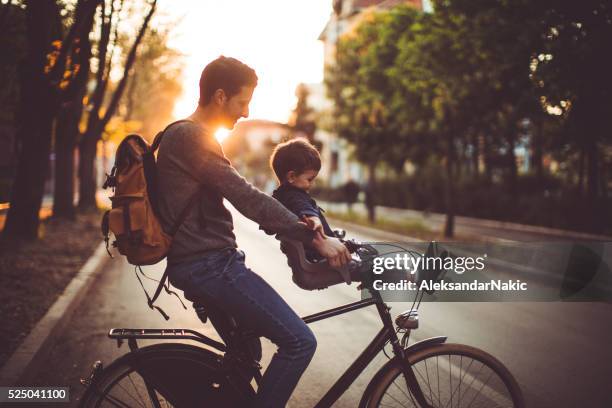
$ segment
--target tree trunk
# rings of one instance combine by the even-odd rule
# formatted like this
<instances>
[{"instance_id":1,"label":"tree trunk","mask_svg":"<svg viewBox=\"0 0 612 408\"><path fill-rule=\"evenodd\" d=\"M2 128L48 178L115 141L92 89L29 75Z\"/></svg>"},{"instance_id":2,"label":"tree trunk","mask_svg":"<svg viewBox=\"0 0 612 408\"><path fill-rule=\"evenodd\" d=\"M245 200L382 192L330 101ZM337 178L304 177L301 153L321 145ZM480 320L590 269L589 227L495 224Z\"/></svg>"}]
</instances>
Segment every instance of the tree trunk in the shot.
<instances>
[{"instance_id":1,"label":"tree trunk","mask_svg":"<svg viewBox=\"0 0 612 408\"><path fill-rule=\"evenodd\" d=\"M489 137L486 133L483 137L483 148L484 164L485 182L488 187L492 184L492 170L491 155L491 151Z\"/></svg>"},{"instance_id":2,"label":"tree trunk","mask_svg":"<svg viewBox=\"0 0 612 408\"><path fill-rule=\"evenodd\" d=\"M56 130L56 136L55 151L56 155L55 168L55 182L53 206L53 217L74 218L75 213L74 202L74 198L75 188L74 184L75 150L79 132L78 128L83 106L80 100L71 102L59 115Z\"/></svg>"},{"instance_id":3,"label":"tree trunk","mask_svg":"<svg viewBox=\"0 0 612 408\"><path fill-rule=\"evenodd\" d=\"M593 204L596 199L598 195L598 189L599 183L598 178L598 156L597 145L596 141L589 137L586 148L587 160L587 195L589 199Z\"/></svg>"},{"instance_id":4,"label":"tree trunk","mask_svg":"<svg viewBox=\"0 0 612 408\"><path fill-rule=\"evenodd\" d=\"M376 162L370 162L368 168L368 185L366 190L365 199L365 204L367 209L369 222L373 224L376 220L376 205L374 197L375 197L376 185Z\"/></svg>"},{"instance_id":5,"label":"tree trunk","mask_svg":"<svg viewBox=\"0 0 612 408\"><path fill-rule=\"evenodd\" d=\"M129 51L126 60L122 77L117 86L102 118L98 111L104 98L103 94L106 84L109 80L108 75L103 83L98 83L95 92L100 99L98 104L94 108L90 114L86 131L80 143L79 150L79 181L80 185L79 192L79 209L84 210L92 209L96 207L96 199L95 195L97 190L95 169L96 147L108 122L114 114L126 86L137 54L137 50L144 36L149 23L155 11L157 0L153 0L149 10Z\"/></svg>"},{"instance_id":6,"label":"tree trunk","mask_svg":"<svg viewBox=\"0 0 612 408\"><path fill-rule=\"evenodd\" d=\"M447 136L447 149L445 194L446 208L446 218L444 230L444 236L451 239L454 235L454 223L455 209L454 196L453 173L454 151L452 135L450 131Z\"/></svg>"},{"instance_id":7,"label":"tree trunk","mask_svg":"<svg viewBox=\"0 0 612 408\"><path fill-rule=\"evenodd\" d=\"M542 161L543 151L542 141L543 135L543 120L539 119L533 133L532 145L533 157L532 164L534 168L537 180L539 185L543 185L543 165Z\"/></svg>"},{"instance_id":8,"label":"tree trunk","mask_svg":"<svg viewBox=\"0 0 612 408\"><path fill-rule=\"evenodd\" d=\"M578 183L579 193L581 197L584 193L584 184L585 162L585 154L584 147L580 145L579 150L579 160L578 164L579 170L578 179Z\"/></svg>"},{"instance_id":9,"label":"tree trunk","mask_svg":"<svg viewBox=\"0 0 612 408\"><path fill-rule=\"evenodd\" d=\"M510 194L513 199L516 195L517 191L517 168L515 150L515 139L514 128L506 134L506 138L508 145L507 159L508 171L508 190Z\"/></svg>"},{"instance_id":10,"label":"tree trunk","mask_svg":"<svg viewBox=\"0 0 612 408\"><path fill-rule=\"evenodd\" d=\"M4 230L4 237L14 240L26 239L30 240L38 238L39 214L43 196L45 179L48 171L53 122L55 114L55 93L47 82L44 71L51 42L59 37L59 11L54 0L38 0L28 2L26 10L28 54L20 72L21 92L21 102L18 129L18 138L20 143L19 160L11 194L11 203Z\"/></svg>"},{"instance_id":11,"label":"tree trunk","mask_svg":"<svg viewBox=\"0 0 612 408\"><path fill-rule=\"evenodd\" d=\"M79 72L64 96L64 103L57 121L55 150L56 154L55 169L55 181L53 215L57 217L73 219L75 215L74 199L75 187L75 179L74 175L76 146L80 133L79 126L83 111L83 99L86 93L87 82L90 70L91 44L89 37L90 30L84 30L80 33L78 51L75 53L80 65ZM92 12L85 23L86 27L92 27L94 13Z\"/></svg>"},{"instance_id":12,"label":"tree trunk","mask_svg":"<svg viewBox=\"0 0 612 408\"><path fill-rule=\"evenodd\" d=\"M96 172L95 165L98 137L94 137L90 134L85 134L79 145L79 210L88 210L96 208L96 192L97 188L96 181Z\"/></svg>"},{"instance_id":13,"label":"tree trunk","mask_svg":"<svg viewBox=\"0 0 612 408\"><path fill-rule=\"evenodd\" d=\"M480 149L478 133L474 133L472 136L472 144L473 148L472 153L472 176L476 179L478 179L480 175L479 170Z\"/></svg>"}]
</instances>

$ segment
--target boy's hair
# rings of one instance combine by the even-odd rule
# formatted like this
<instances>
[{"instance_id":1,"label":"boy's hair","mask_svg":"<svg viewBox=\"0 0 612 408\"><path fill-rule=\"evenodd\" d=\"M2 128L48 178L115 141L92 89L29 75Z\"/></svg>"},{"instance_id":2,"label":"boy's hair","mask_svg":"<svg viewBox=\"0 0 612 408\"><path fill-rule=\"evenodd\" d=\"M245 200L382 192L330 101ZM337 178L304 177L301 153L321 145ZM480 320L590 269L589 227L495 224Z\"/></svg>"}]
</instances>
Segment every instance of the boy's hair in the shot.
<instances>
[{"instance_id":1,"label":"boy's hair","mask_svg":"<svg viewBox=\"0 0 612 408\"><path fill-rule=\"evenodd\" d=\"M258 78L254 70L237 59L228 57L220 56L206 66L202 72L199 83L200 96L198 105L205 106L211 101L214 94L217 89L222 89L229 99L230 98L240 92L241 87L246 86L256 86Z\"/></svg>"},{"instance_id":2,"label":"boy's hair","mask_svg":"<svg viewBox=\"0 0 612 408\"><path fill-rule=\"evenodd\" d=\"M278 144L275 148L270 159L270 164L281 184L286 181L287 174L292 170L298 175L308 170L314 170L319 171L321 167L321 161L319 153L315 147L305 139L301 138L297 138Z\"/></svg>"}]
</instances>

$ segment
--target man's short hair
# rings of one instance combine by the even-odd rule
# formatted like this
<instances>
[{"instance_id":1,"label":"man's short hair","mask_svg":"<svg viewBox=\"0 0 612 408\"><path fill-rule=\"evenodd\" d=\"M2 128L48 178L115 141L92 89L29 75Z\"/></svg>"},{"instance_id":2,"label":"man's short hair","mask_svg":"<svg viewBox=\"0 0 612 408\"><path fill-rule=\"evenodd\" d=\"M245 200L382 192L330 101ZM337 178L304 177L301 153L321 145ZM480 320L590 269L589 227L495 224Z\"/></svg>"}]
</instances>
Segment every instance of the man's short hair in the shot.
<instances>
[{"instance_id":1,"label":"man's short hair","mask_svg":"<svg viewBox=\"0 0 612 408\"><path fill-rule=\"evenodd\" d=\"M235 58L220 56L206 66L202 72L199 83L200 94L199 105L204 106L210 102L216 90L222 89L229 98L239 93L243 86L256 86L258 78L254 70L250 67Z\"/></svg>"},{"instance_id":2,"label":"man's short hair","mask_svg":"<svg viewBox=\"0 0 612 408\"><path fill-rule=\"evenodd\" d=\"M301 138L297 138L278 144L275 148L270 159L270 164L277 177L281 183L285 182L287 175L290 171L294 171L298 175L306 171L311 170L319 171L321 167L321 161L319 153L315 147L305 139Z\"/></svg>"}]
</instances>

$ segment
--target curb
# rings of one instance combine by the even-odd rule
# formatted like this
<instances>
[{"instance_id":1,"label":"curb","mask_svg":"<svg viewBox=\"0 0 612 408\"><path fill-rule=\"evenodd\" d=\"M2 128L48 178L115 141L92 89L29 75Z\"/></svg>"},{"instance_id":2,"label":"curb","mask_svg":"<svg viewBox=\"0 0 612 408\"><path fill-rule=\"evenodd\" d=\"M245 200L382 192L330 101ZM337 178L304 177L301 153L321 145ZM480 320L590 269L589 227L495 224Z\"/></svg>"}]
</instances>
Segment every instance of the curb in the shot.
<instances>
[{"instance_id":1,"label":"curb","mask_svg":"<svg viewBox=\"0 0 612 408\"><path fill-rule=\"evenodd\" d=\"M40 363L36 361L47 352L53 343L52 339L60 333L67 325L80 303L100 272L109 260L104 243L101 243L47 312L26 337L0 370L0 383L4 386L14 386L28 382Z\"/></svg>"}]
</instances>

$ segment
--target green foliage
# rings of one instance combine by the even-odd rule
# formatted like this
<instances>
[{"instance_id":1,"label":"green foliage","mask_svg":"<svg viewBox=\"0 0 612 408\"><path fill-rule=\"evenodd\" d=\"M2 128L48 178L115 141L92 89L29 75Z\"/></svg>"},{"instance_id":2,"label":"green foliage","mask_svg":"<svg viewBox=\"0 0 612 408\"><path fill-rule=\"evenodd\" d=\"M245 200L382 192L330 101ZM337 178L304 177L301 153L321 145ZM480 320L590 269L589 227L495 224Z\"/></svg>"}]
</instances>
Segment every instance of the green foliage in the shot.
<instances>
[{"instance_id":1,"label":"green foliage","mask_svg":"<svg viewBox=\"0 0 612 408\"><path fill-rule=\"evenodd\" d=\"M0 6L0 54L2 57L0 60L0 76L2 80L0 84L0 125L13 125L19 100L19 89L18 66L22 61L26 54L25 12L21 7L11 4L5 4L3 2Z\"/></svg>"},{"instance_id":2,"label":"green foliage","mask_svg":"<svg viewBox=\"0 0 612 408\"><path fill-rule=\"evenodd\" d=\"M127 89L123 96L122 103L119 113L128 121L139 121L143 127L138 131L151 138L167 124L172 120L175 100L179 97L182 91L181 80L184 59L182 54L168 45L170 34L170 29L157 26L146 33L140 48Z\"/></svg>"},{"instance_id":3,"label":"green foliage","mask_svg":"<svg viewBox=\"0 0 612 408\"><path fill-rule=\"evenodd\" d=\"M435 0L433 14L425 14L404 6L366 16L355 30L341 37L337 47L336 64L328 68L326 86L335 106L335 132L356 146L356 158L364 163L383 162L400 171L407 160L418 167L436 166L437 173L420 172L426 183L440 190L425 192L426 204L418 198L419 191L428 191L424 186L407 188L410 199L393 190L385 201L395 204L432 207L447 211L454 205L451 197L457 197L456 211L470 213L475 205L461 198L462 180L472 179L474 190L482 191L481 200L492 193L505 198L490 213L502 217L501 207L512 211L520 207L539 216L549 204L546 200L519 196L525 179L519 175L515 149L520 146L529 151L531 168L538 187L544 189L548 179L543 163L560 162L550 171L557 171L557 182L568 196L582 190L583 180L587 180L591 212L596 211L609 189L612 136L612 59L608 50L612 39L612 6L605 0L568 1L492 0ZM392 188L381 181L380 189Z\"/></svg>"},{"instance_id":4,"label":"green foliage","mask_svg":"<svg viewBox=\"0 0 612 408\"><path fill-rule=\"evenodd\" d=\"M316 129L316 121L314 115L314 111L308 104L309 91L306 85L302 84L299 84L296 90L297 102L296 106L291 115L289 122L289 126L291 127L294 137L299 135L304 136L313 143L314 134Z\"/></svg>"}]
</instances>

